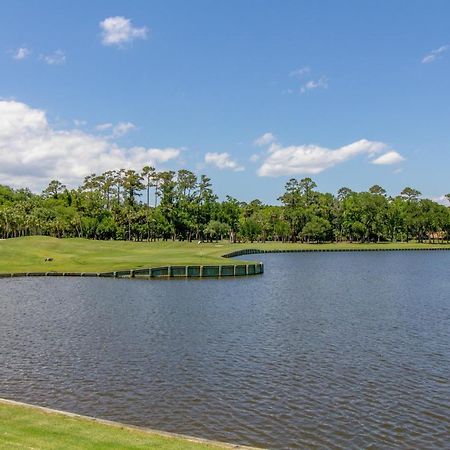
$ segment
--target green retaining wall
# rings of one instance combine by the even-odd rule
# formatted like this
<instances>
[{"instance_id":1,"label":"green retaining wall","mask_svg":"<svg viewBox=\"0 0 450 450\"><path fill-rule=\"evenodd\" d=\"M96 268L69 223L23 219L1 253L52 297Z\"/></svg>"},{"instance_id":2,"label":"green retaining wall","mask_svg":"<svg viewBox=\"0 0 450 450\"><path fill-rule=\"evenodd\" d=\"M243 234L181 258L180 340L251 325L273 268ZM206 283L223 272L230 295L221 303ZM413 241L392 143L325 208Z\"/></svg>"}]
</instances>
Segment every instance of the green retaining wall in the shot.
<instances>
[{"instance_id":1,"label":"green retaining wall","mask_svg":"<svg viewBox=\"0 0 450 450\"><path fill-rule=\"evenodd\" d=\"M41 276L55 277L59 276L80 277L103 277L126 278L215 278L233 276L241 276L261 274L264 272L264 268L263 263L254 263L250 264L224 265L208 265L172 266L107 272L58 272L54 271L46 272L28 272L6 273L0 273L0 278L24 277Z\"/></svg>"},{"instance_id":2,"label":"green retaining wall","mask_svg":"<svg viewBox=\"0 0 450 450\"><path fill-rule=\"evenodd\" d=\"M187 266L170 266L169 271L169 276L171 277L175 277L186 276Z\"/></svg>"},{"instance_id":3,"label":"green retaining wall","mask_svg":"<svg viewBox=\"0 0 450 450\"><path fill-rule=\"evenodd\" d=\"M161 267L157 268L152 268L150 272L150 277L167 277L169 273L169 268L167 267Z\"/></svg>"},{"instance_id":4,"label":"green retaining wall","mask_svg":"<svg viewBox=\"0 0 450 450\"><path fill-rule=\"evenodd\" d=\"M131 271L129 270L125 271L115 271L114 273L114 277L126 277L131 275Z\"/></svg>"},{"instance_id":5,"label":"green retaining wall","mask_svg":"<svg viewBox=\"0 0 450 450\"><path fill-rule=\"evenodd\" d=\"M202 275L200 276L205 277L218 277L219 275L219 266L209 266L205 265L207 266L203 266Z\"/></svg>"},{"instance_id":6,"label":"green retaining wall","mask_svg":"<svg viewBox=\"0 0 450 450\"><path fill-rule=\"evenodd\" d=\"M144 269L139 269L133 270L132 276L150 276L150 270L152 269L146 268ZM131 273L130 274L131 276Z\"/></svg>"},{"instance_id":7,"label":"green retaining wall","mask_svg":"<svg viewBox=\"0 0 450 450\"><path fill-rule=\"evenodd\" d=\"M230 266L226 265L227 266L221 266L222 270L221 276L234 276L234 266Z\"/></svg>"},{"instance_id":8,"label":"green retaining wall","mask_svg":"<svg viewBox=\"0 0 450 450\"><path fill-rule=\"evenodd\" d=\"M187 271L188 277L200 277L201 273L201 266L187 266Z\"/></svg>"}]
</instances>

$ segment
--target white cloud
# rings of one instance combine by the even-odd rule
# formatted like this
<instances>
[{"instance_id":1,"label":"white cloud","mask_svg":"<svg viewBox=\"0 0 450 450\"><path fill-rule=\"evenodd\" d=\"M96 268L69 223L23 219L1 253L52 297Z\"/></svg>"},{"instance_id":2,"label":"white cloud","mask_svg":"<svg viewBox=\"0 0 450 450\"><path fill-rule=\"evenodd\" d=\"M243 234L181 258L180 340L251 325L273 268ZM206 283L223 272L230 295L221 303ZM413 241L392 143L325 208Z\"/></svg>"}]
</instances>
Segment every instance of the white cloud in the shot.
<instances>
[{"instance_id":1,"label":"white cloud","mask_svg":"<svg viewBox=\"0 0 450 450\"><path fill-rule=\"evenodd\" d=\"M124 135L130 131L131 131L137 128L136 127L133 123L129 122L120 122L114 126L113 129L113 137L119 137Z\"/></svg>"},{"instance_id":2,"label":"white cloud","mask_svg":"<svg viewBox=\"0 0 450 450\"><path fill-rule=\"evenodd\" d=\"M443 194L445 195L439 196L437 201L447 206L448 206L450 202L450 198L446 197L449 195L447 194Z\"/></svg>"},{"instance_id":3,"label":"white cloud","mask_svg":"<svg viewBox=\"0 0 450 450\"><path fill-rule=\"evenodd\" d=\"M113 127L113 124L111 123L103 123L96 126L96 130L100 131L104 131Z\"/></svg>"},{"instance_id":4,"label":"white cloud","mask_svg":"<svg viewBox=\"0 0 450 450\"><path fill-rule=\"evenodd\" d=\"M222 170L243 171L244 167L240 165L235 161L231 158L230 154L225 152L221 153L207 152L204 158L205 163L216 167Z\"/></svg>"},{"instance_id":5,"label":"white cloud","mask_svg":"<svg viewBox=\"0 0 450 450\"><path fill-rule=\"evenodd\" d=\"M118 122L117 124L109 123L103 123L96 126L95 129L98 131L102 131L111 130L111 134L104 137L112 138L116 138L120 137L137 128L133 123L129 122Z\"/></svg>"},{"instance_id":6,"label":"white cloud","mask_svg":"<svg viewBox=\"0 0 450 450\"><path fill-rule=\"evenodd\" d=\"M102 44L109 46L113 45L120 47L122 47L136 39L147 39L148 27L143 27L139 28L132 25L131 20L121 16L116 16L114 17L109 17L99 23L102 31Z\"/></svg>"},{"instance_id":7,"label":"white cloud","mask_svg":"<svg viewBox=\"0 0 450 450\"><path fill-rule=\"evenodd\" d=\"M371 161L373 164L382 165L388 165L397 164L405 160L405 158L395 151L390 151L386 153Z\"/></svg>"},{"instance_id":8,"label":"white cloud","mask_svg":"<svg viewBox=\"0 0 450 450\"><path fill-rule=\"evenodd\" d=\"M423 58L421 62L424 64L427 64L433 62L443 53L447 51L449 47L448 45L445 45L433 50Z\"/></svg>"},{"instance_id":9,"label":"white cloud","mask_svg":"<svg viewBox=\"0 0 450 450\"><path fill-rule=\"evenodd\" d=\"M284 147L276 143L272 143L268 150L266 157L258 171L258 176L276 176L306 174L317 174L336 165L364 154L372 158L377 154L387 149L388 146L382 142L370 141L363 139L337 149L330 149L314 145L310 145L290 146Z\"/></svg>"},{"instance_id":10,"label":"white cloud","mask_svg":"<svg viewBox=\"0 0 450 450\"><path fill-rule=\"evenodd\" d=\"M118 168L132 168L138 170L145 165L157 166L162 163L176 159L182 151L178 148L148 148L140 146L130 147L121 147L104 137L86 133L79 130L55 130L48 122L45 112L16 101L2 100L0 104L0 182L16 187L25 186L38 190L45 186L52 179L58 179L70 186L77 186L83 177L93 172L97 173Z\"/></svg>"},{"instance_id":11,"label":"white cloud","mask_svg":"<svg viewBox=\"0 0 450 450\"><path fill-rule=\"evenodd\" d=\"M80 119L74 119L73 121L74 125L78 128L83 127L86 125L87 125L87 121Z\"/></svg>"},{"instance_id":12,"label":"white cloud","mask_svg":"<svg viewBox=\"0 0 450 450\"><path fill-rule=\"evenodd\" d=\"M40 59L46 63L50 65L61 65L65 63L66 61L66 57L65 53L61 50L57 49L59 50L57 50L50 54L44 55L40 55Z\"/></svg>"},{"instance_id":13,"label":"white cloud","mask_svg":"<svg viewBox=\"0 0 450 450\"><path fill-rule=\"evenodd\" d=\"M275 136L272 133L268 132L266 133L265 133L261 136L254 140L256 141L252 142L257 146L263 146L267 145L271 143L275 140Z\"/></svg>"},{"instance_id":14,"label":"white cloud","mask_svg":"<svg viewBox=\"0 0 450 450\"><path fill-rule=\"evenodd\" d=\"M427 196L425 195L424 197L436 202L440 204L445 206L449 206L450 201L447 198L445 194L444 195L436 196Z\"/></svg>"},{"instance_id":15,"label":"white cloud","mask_svg":"<svg viewBox=\"0 0 450 450\"><path fill-rule=\"evenodd\" d=\"M22 60L26 58L31 54L31 50L26 47L19 47L13 54L13 58L17 60Z\"/></svg>"},{"instance_id":16,"label":"white cloud","mask_svg":"<svg viewBox=\"0 0 450 450\"><path fill-rule=\"evenodd\" d=\"M301 93L303 94L309 91L319 89L327 89L328 87L328 81L326 77L322 77L316 80L311 80L306 83L301 87L300 92Z\"/></svg>"},{"instance_id":17,"label":"white cloud","mask_svg":"<svg viewBox=\"0 0 450 450\"><path fill-rule=\"evenodd\" d=\"M310 67L306 66L303 66L303 67L296 69L290 72L289 75L292 77L301 77L310 73Z\"/></svg>"}]
</instances>

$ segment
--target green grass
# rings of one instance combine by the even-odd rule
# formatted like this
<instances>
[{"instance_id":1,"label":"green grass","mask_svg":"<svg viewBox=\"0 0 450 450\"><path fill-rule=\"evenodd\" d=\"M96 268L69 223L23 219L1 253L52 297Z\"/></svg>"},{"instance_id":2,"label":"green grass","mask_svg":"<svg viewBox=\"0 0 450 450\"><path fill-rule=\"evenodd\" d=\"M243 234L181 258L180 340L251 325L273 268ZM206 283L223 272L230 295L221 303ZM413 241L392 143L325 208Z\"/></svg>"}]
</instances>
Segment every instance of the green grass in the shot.
<instances>
[{"instance_id":1,"label":"green grass","mask_svg":"<svg viewBox=\"0 0 450 450\"><path fill-rule=\"evenodd\" d=\"M35 408L4 403L0 402L0 449L62 449L66 450L85 449L99 450L106 449L148 449L173 450L191 450L216 449L225 448L218 444L196 443L182 438L163 436L156 433L124 427L114 426L95 422L88 419L77 417L69 417L62 414L45 412Z\"/></svg>"},{"instance_id":2,"label":"green grass","mask_svg":"<svg viewBox=\"0 0 450 450\"><path fill-rule=\"evenodd\" d=\"M275 242L263 243L230 244L226 242L218 243L205 243L201 244L184 242L150 242L98 241L82 239L60 239L38 236L0 240L0 273L53 271L96 272L145 268L171 265L204 264L233 264L230 260L222 258L223 254L242 249L254 248L272 250L281 249L311 249L315 250L336 249L381 249L415 248L427 249L436 247L440 248L444 247L450 248L449 244L388 243L378 244L284 244ZM43 261L48 257L53 258L52 262ZM259 260L256 255L252 259Z\"/></svg>"}]
</instances>

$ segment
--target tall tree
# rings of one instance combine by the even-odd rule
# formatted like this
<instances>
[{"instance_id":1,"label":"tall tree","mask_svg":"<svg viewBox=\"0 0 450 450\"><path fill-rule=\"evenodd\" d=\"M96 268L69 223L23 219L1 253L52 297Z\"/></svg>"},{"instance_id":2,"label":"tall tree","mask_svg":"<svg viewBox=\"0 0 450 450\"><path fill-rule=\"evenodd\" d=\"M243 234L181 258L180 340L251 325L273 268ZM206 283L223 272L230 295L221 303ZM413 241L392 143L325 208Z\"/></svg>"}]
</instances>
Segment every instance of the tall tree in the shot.
<instances>
[{"instance_id":1,"label":"tall tree","mask_svg":"<svg viewBox=\"0 0 450 450\"><path fill-rule=\"evenodd\" d=\"M154 182L156 171L154 167L150 166L146 165L148 166L144 166L141 172L141 176L144 182L147 192L147 207L151 206L150 205L150 187L154 186Z\"/></svg>"},{"instance_id":2,"label":"tall tree","mask_svg":"<svg viewBox=\"0 0 450 450\"><path fill-rule=\"evenodd\" d=\"M66 186L59 181L57 180L52 180L47 187L43 192L44 195L48 197L52 197L56 199L57 199L60 194L66 189Z\"/></svg>"}]
</instances>

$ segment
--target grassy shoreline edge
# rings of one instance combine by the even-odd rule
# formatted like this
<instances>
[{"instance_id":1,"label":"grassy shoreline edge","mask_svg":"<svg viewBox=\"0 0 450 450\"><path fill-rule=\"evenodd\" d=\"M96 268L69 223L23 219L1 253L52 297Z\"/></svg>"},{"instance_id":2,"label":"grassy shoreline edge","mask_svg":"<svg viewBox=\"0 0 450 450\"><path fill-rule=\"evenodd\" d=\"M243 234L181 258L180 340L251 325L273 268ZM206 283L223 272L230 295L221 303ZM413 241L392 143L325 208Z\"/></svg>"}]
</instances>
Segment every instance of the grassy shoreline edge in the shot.
<instances>
[{"instance_id":1,"label":"grassy shoreline edge","mask_svg":"<svg viewBox=\"0 0 450 450\"><path fill-rule=\"evenodd\" d=\"M12 400L0 398L0 448L2 448L2 442L12 446L24 444L24 439L35 445L49 445L49 447L36 447L40 448L56 448L55 445L60 445L54 440L59 440L66 446L63 448L71 448L67 439L73 439L74 445L79 445L79 435L73 434L78 431L94 433L93 440L98 438L100 444L108 444L112 438L117 445L122 445L114 448L152 448L153 445L166 450L187 448L191 449L230 449L257 450L257 448L242 445L216 441L143 427L135 426L107 420L20 402ZM25 419L32 419L22 429L23 434L28 430L29 437L21 437L17 430L17 422L22 421L25 414ZM35 435L35 427L41 427L43 423L51 427L41 438ZM122 444L114 439L124 440ZM16 419L18 415L22 416L20 420Z\"/></svg>"},{"instance_id":2,"label":"grassy shoreline edge","mask_svg":"<svg viewBox=\"0 0 450 450\"><path fill-rule=\"evenodd\" d=\"M226 260L231 257L270 253L288 253L386 251L450 250L450 244L398 243L380 243L358 244L352 243L298 244L276 242L235 244L225 243L210 243L162 242L95 241L78 238L66 238L61 239L39 236L31 236L0 241L0 277L35 276L79 276L173 278L192 278L256 275L264 271L263 265L254 261L241 261L231 264Z\"/></svg>"}]
</instances>

